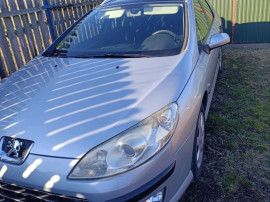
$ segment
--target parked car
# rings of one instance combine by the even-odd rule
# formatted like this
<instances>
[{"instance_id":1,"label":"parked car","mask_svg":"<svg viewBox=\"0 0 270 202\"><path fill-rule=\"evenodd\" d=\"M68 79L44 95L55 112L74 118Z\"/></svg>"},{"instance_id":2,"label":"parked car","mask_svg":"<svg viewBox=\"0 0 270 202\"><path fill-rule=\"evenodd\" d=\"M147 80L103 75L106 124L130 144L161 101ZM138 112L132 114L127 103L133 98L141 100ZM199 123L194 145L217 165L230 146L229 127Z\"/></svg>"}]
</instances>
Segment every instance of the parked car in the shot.
<instances>
[{"instance_id":1,"label":"parked car","mask_svg":"<svg viewBox=\"0 0 270 202\"><path fill-rule=\"evenodd\" d=\"M108 0L84 16L67 30L41 55L37 57L0 84L0 145L0 195L5 200L30 201L34 200L49 201L85 200L96 201L178 201L192 180L197 178L202 170L204 150L205 125L218 73L221 66L221 56L220 47L229 42L229 35L222 33L220 19L206 0Z\"/></svg>"}]
</instances>

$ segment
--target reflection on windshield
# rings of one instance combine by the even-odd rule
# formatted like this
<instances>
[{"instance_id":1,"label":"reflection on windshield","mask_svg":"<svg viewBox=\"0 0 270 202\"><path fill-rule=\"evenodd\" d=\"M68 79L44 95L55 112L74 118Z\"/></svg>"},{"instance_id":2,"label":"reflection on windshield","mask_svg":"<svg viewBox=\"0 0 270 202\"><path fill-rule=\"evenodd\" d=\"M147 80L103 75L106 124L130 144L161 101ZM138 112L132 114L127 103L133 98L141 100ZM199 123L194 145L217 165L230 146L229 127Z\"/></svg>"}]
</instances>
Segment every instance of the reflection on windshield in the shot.
<instances>
[{"instance_id":1,"label":"reflection on windshield","mask_svg":"<svg viewBox=\"0 0 270 202\"><path fill-rule=\"evenodd\" d=\"M158 4L147 4L129 5L107 8L100 8L95 10L91 13L83 20L75 26L73 30L59 43L54 51L54 56L75 57L140 57L163 56L179 54L182 47L184 36L184 8L183 4L168 4L160 3Z\"/></svg>"}]
</instances>

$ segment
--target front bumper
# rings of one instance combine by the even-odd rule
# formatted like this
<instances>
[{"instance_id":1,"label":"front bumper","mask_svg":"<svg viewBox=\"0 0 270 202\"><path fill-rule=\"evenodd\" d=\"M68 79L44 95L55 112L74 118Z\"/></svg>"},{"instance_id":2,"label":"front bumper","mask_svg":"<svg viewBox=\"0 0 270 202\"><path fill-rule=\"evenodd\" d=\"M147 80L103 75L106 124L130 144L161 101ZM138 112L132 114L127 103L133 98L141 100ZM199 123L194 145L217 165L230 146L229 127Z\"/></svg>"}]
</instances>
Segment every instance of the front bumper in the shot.
<instances>
[{"instance_id":1,"label":"front bumper","mask_svg":"<svg viewBox=\"0 0 270 202\"><path fill-rule=\"evenodd\" d=\"M76 198L77 199L86 199L92 201L124 201L128 200L137 201L145 201L155 193L165 190L165 196L164 201L168 201L180 197L184 191L179 191L180 189L185 190L191 180L190 175L191 154L190 149L193 145L193 138L188 138L178 151L172 154L173 149L171 141L160 153L143 165L128 172L107 178L92 180L70 180L66 177L78 160L76 159L66 159L49 157L30 154L24 164L19 166L0 162L0 177L1 181L37 190L43 193L55 193L57 196L62 195Z\"/></svg>"}]
</instances>

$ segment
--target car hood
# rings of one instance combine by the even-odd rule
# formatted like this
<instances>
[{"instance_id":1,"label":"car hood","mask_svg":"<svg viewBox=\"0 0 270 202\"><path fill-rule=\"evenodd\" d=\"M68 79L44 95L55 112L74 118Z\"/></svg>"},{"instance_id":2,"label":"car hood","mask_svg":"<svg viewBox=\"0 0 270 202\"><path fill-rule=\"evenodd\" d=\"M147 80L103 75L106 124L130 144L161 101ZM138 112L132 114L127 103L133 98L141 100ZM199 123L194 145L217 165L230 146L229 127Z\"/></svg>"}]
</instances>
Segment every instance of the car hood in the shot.
<instances>
[{"instance_id":1,"label":"car hood","mask_svg":"<svg viewBox=\"0 0 270 202\"><path fill-rule=\"evenodd\" d=\"M34 141L34 145L30 153L41 155L71 158L78 158L94 147L109 139L144 119L163 107L172 102L176 101L188 79L191 72L188 62L184 59L185 53L176 56L149 58L111 59L90 59L68 58L38 57L16 72L0 85L0 136L10 136Z\"/></svg>"}]
</instances>

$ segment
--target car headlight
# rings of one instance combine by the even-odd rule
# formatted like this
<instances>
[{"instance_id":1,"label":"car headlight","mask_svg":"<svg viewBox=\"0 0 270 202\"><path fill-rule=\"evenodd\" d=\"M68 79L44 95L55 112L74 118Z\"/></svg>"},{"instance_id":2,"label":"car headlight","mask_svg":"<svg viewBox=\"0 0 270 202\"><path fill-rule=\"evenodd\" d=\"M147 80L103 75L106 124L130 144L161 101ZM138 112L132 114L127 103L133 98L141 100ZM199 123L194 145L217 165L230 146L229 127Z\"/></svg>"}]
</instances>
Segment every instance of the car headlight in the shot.
<instances>
[{"instance_id":1,"label":"car headlight","mask_svg":"<svg viewBox=\"0 0 270 202\"><path fill-rule=\"evenodd\" d=\"M142 164L160 151L169 141L176 127L178 118L178 106L176 103L172 103L152 115L134 126L111 139L101 144L88 152L73 169L69 175L68 179L86 179L106 177L121 173L129 170Z\"/></svg>"}]
</instances>

